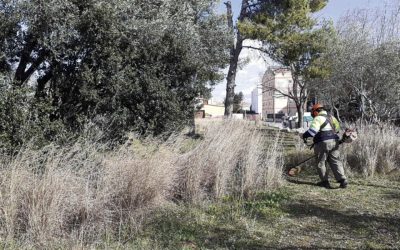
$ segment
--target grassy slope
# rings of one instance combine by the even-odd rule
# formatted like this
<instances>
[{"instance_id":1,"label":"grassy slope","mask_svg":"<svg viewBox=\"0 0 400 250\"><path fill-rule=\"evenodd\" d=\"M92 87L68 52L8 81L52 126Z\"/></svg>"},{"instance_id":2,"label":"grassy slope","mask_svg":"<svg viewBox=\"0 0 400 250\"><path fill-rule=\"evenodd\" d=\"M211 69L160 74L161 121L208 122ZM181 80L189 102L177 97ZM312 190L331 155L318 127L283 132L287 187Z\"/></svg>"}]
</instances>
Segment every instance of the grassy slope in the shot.
<instances>
[{"instance_id":1,"label":"grassy slope","mask_svg":"<svg viewBox=\"0 0 400 250\"><path fill-rule=\"evenodd\" d=\"M225 197L221 202L216 204L212 202L199 205L179 204L171 204L167 207L152 212L152 217L147 212L143 221L144 225L138 234L130 234L137 229L122 229L120 235L107 237L90 246L94 248L117 249L285 249L290 248L335 249L339 248L346 249L400 249L400 175L392 176L391 182L387 177L370 179L351 177L349 188L328 190L314 185L318 180L316 173L309 165L298 177L287 179L284 186L267 193L261 193L254 200L238 201L230 197ZM0 242L0 248L16 249L27 248L22 242L7 242ZM305 151L298 155L292 151L288 164L304 159L312 151ZM282 143L288 151L292 149L295 138L284 134ZM67 244L61 243L48 249L79 248L79 242L75 242L69 248ZM89 248L82 243L81 249ZM36 245L32 248L44 248Z\"/></svg>"},{"instance_id":2,"label":"grassy slope","mask_svg":"<svg viewBox=\"0 0 400 250\"><path fill-rule=\"evenodd\" d=\"M400 248L400 182L374 179L367 180L353 179L349 188L328 190L312 185L317 180L315 176L303 176L302 178L290 179L286 186L271 193L261 195L253 202L234 202L228 199L221 204L175 209L161 212L149 225L138 241L130 246L139 248L200 249L243 249L316 248L336 248L357 249L361 248L386 249Z\"/></svg>"},{"instance_id":3,"label":"grassy slope","mask_svg":"<svg viewBox=\"0 0 400 250\"><path fill-rule=\"evenodd\" d=\"M336 188L329 190L313 185L319 180L315 172L308 167L308 171L302 172L299 177L289 178L284 186L270 193L260 195L255 201L234 201L228 197L225 202L215 205L208 204L196 207L174 207L167 211L159 212L157 218L149 223L146 230L131 246L139 248L180 249L248 249L325 248L330 249L334 248L357 249L361 248L372 249L395 249L400 248L400 178L395 177L390 181L385 178L368 179L352 177L348 189L339 189L337 184L331 183ZM291 139L284 135L284 144L290 144Z\"/></svg>"}]
</instances>

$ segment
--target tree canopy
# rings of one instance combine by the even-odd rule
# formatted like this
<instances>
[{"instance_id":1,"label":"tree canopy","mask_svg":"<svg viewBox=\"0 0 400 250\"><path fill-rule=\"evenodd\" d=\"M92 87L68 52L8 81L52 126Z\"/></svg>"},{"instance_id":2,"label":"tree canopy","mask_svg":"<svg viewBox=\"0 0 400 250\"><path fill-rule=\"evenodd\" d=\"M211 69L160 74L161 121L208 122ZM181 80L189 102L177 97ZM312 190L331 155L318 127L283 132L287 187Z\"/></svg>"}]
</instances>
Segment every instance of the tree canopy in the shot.
<instances>
[{"instance_id":1,"label":"tree canopy","mask_svg":"<svg viewBox=\"0 0 400 250\"><path fill-rule=\"evenodd\" d=\"M316 79L311 86L315 89L319 89L318 98L333 107L337 116L347 120L363 119L371 122L398 120L400 113L399 105L400 101L400 63L399 58L400 46L399 41L400 33L398 29L400 12L398 12L399 2L390 7L378 10L355 10L340 20L337 29L337 35L330 38L327 52L320 58L319 62L325 64L328 70L325 77Z\"/></svg>"},{"instance_id":2,"label":"tree canopy","mask_svg":"<svg viewBox=\"0 0 400 250\"><path fill-rule=\"evenodd\" d=\"M273 3L265 3L261 5L259 12L250 19L246 19L238 25L242 34L248 38L260 40L264 42L263 48L257 48L265 53L274 61L290 69L292 73L293 81L292 91L288 93L280 93L294 100L296 104L299 117L299 126L302 126L303 107L306 102L308 97L307 88L307 79L318 77L324 74L327 69L316 63L326 48L328 38L334 34L334 30L330 23L326 23L318 24L311 14L319 10L325 6L328 1L322 0L284 0L280 1L272 1Z\"/></svg>"},{"instance_id":3,"label":"tree canopy","mask_svg":"<svg viewBox=\"0 0 400 250\"><path fill-rule=\"evenodd\" d=\"M31 119L46 120L51 123L62 123L68 131L80 131L90 120L114 137L127 130L135 130L142 134L149 133L159 134L187 124L193 114L193 103L196 96L209 94L208 86L221 79L219 69L225 66L227 59L227 30L221 17L213 13L213 0L188 1L157 0L153 1L129 0L90 0L86 1L66 0L38 0L20 1L0 0L0 74L4 76L2 88L10 93L18 90L19 96L14 98L26 99L30 104L20 110L36 113ZM0 129L0 134L5 133L5 129Z\"/></svg>"}]
</instances>

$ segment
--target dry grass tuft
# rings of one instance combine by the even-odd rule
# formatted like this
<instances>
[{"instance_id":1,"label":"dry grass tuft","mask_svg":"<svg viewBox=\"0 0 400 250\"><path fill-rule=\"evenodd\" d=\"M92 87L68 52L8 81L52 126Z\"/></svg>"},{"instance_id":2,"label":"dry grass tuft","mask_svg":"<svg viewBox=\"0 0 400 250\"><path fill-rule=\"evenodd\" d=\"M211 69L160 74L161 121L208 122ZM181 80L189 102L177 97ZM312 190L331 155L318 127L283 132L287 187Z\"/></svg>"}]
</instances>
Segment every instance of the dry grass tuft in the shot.
<instances>
[{"instance_id":1,"label":"dry grass tuft","mask_svg":"<svg viewBox=\"0 0 400 250\"><path fill-rule=\"evenodd\" d=\"M378 125L368 124L361 124L358 128L358 140L349 145L346 145L344 149L349 167L354 170L361 173L366 177L373 176L377 173L385 174L390 172L399 167L400 161L400 128L387 124Z\"/></svg>"},{"instance_id":2,"label":"dry grass tuft","mask_svg":"<svg viewBox=\"0 0 400 250\"><path fill-rule=\"evenodd\" d=\"M104 152L99 145L76 144L70 147L59 148L55 146L50 146L40 151L24 150L20 154L1 170L0 220L2 225L1 237L5 240L11 240L15 239L43 244L65 238L87 242L91 242L109 233L117 232L121 227L133 229L138 226L135 216L140 209L160 205L164 200L172 182L173 165L174 155L160 150L152 155L138 157L132 150L124 148L115 152Z\"/></svg>"},{"instance_id":3,"label":"dry grass tuft","mask_svg":"<svg viewBox=\"0 0 400 250\"><path fill-rule=\"evenodd\" d=\"M185 200L195 201L200 201L206 199L220 198L226 195L235 195L240 197L249 196L257 192L280 184L282 180L282 170L283 166L282 151L279 147L278 138L272 143L252 124L244 121L218 121L212 122L208 121L206 127L204 134L204 139L197 145L195 149L181 156L178 162L179 167L178 190L179 196Z\"/></svg>"},{"instance_id":4,"label":"dry grass tuft","mask_svg":"<svg viewBox=\"0 0 400 250\"><path fill-rule=\"evenodd\" d=\"M142 217L147 216L152 209L161 207L177 198L182 198L188 201L199 201L219 198L229 194L248 195L281 184L282 156L277 141L270 143L252 126L245 122L226 121L206 124L203 138L196 140L180 135L163 142L153 139L143 141L135 140L117 150L108 151L105 146L94 143L80 142L70 146L60 147L51 145L41 150L35 150L28 146L13 158L2 157L0 172L0 242L14 242L39 248L77 245L95 245L105 239L115 242L124 242L133 236L142 226Z\"/></svg>"}]
</instances>

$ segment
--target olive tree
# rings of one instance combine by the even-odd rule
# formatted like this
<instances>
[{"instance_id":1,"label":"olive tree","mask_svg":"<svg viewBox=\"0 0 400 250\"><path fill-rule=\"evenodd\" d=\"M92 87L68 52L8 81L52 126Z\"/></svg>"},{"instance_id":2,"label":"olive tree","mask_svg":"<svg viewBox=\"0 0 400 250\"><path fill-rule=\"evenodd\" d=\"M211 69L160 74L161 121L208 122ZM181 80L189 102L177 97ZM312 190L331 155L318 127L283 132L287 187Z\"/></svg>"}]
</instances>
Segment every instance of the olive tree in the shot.
<instances>
[{"instance_id":1,"label":"olive tree","mask_svg":"<svg viewBox=\"0 0 400 250\"><path fill-rule=\"evenodd\" d=\"M154 1L124 0L101 1L93 0L84 1L68 0L0 0L1 39L0 56L0 69L3 75L10 76L9 90L23 89L27 91L26 96L32 99L33 111L37 112L36 118L56 123L61 122L70 132L79 132L89 122L95 123L112 138L120 137L125 131L134 130L142 134L152 133L158 134L181 128L189 123L193 116L193 106L195 97L209 94L209 86L221 78L219 71L227 63L227 29L222 18L213 12L213 0L186 1L158 0Z\"/></svg>"}]
</instances>

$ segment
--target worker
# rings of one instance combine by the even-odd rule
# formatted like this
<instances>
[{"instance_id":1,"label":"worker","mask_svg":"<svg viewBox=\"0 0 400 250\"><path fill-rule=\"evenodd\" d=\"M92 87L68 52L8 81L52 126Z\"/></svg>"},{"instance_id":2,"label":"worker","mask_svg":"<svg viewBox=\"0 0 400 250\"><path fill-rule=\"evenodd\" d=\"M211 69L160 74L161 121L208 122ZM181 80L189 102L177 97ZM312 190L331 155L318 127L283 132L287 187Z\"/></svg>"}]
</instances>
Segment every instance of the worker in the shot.
<instances>
[{"instance_id":1,"label":"worker","mask_svg":"<svg viewBox=\"0 0 400 250\"><path fill-rule=\"evenodd\" d=\"M339 142L339 138L338 134L340 130L340 124L336 118L327 114L327 112L321 104L316 104L312 106L311 115L314 118L309 129L301 136L305 142L309 137L313 137L314 147L314 153L317 160L317 170L321 181L316 184L326 188L331 188L328 177L328 173L326 167L326 161L328 162L336 180L336 181L340 183L340 188L346 188L348 184L347 179L344 173L344 169L340 159Z\"/></svg>"}]
</instances>

